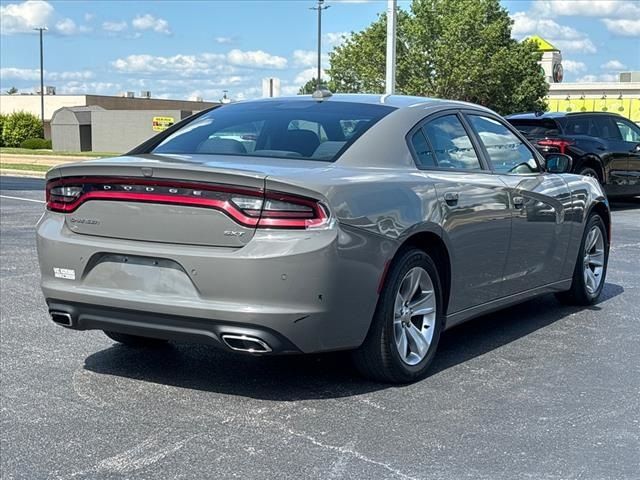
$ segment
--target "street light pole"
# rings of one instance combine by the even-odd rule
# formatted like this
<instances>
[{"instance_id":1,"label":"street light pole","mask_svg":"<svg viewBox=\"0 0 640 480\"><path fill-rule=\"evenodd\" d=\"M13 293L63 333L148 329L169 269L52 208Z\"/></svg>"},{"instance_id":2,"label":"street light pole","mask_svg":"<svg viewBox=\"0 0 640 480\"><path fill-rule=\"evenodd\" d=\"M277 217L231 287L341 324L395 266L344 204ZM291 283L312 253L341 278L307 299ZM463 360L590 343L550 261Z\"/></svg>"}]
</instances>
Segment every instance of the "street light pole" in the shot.
<instances>
[{"instance_id":1,"label":"street light pole","mask_svg":"<svg viewBox=\"0 0 640 480\"><path fill-rule=\"evenodd\" d=\"M41 109L41 118L43 130L43 137L44 135L45 116L44 109L44 80L43 57L43 32L47 30L47 27L37 27L33 29L39 31L40 49L40 87Z\"/></svg>"},{"instance_id":2,"label":"street light pole","mask_svg":"<svg viewBox=\"0 0 640 480\"><path fill-rule=\"evenodd\" d=\"M317 40L317 79L316 85L318 91L321 87L321 32L321 23L322 11L330 7L329 5L324 5L324 0L317 0L318 3L316 7L311 7L312 10L317 10L318 37Z\"/></svg>"},{"instance_id":3,"label":"street light pole","mask_svg":"<svg viewBox=\"0 0 640 480\"><path fill-rule=\"evenodd\" d=\"M397 13L396 8L397 4L397 0L388 0L387 17L387 29L386 52L386 84L385 93L390 95L394 93L395 88L396 66L396 17Z\"/></svg>"}]
</instances>

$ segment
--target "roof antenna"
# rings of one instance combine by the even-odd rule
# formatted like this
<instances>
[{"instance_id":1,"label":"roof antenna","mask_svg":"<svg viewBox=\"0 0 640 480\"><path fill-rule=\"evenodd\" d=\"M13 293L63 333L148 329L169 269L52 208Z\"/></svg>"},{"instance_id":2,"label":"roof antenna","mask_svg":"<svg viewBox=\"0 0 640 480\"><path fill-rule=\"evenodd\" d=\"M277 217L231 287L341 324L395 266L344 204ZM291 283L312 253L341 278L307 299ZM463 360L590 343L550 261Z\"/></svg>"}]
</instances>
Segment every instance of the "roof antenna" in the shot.
<instances>
[{"instance_id":1,"label":"roof antenna","mask_svg":"<svg viewBox=\"0 0 640 480\"><path fill-rule=\"evenodd\" d=\"M313 99L321 101L322 100L326 98L328 98L332 96L332 92L325 87L321 85L318 89L313 92L312 97Z\"/></svg>"}]
</instances>

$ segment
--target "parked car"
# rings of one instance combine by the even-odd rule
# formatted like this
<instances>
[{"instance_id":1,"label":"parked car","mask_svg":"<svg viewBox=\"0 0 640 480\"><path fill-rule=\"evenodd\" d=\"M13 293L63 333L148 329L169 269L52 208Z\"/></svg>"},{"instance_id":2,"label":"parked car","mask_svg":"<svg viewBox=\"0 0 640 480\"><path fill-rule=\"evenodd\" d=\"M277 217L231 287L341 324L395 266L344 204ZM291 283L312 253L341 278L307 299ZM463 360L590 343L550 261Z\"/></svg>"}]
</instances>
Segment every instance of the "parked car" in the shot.
<instances>
[{"instance_id":1,"label":"parked car","mask_svg":"<svg viewBox=\"0 0 640 480\"><path fill-rule=\"evenodd\" d=\"M227 350L261 355L351 350L358 369L371 378L391 382L410 382L426 374L443 330L480 315L553 291L564 301L585 305L594 303L602 292L607 268L611 219L606 197L595 179L568 174L572 159L554 152L544 159L507 121L488 109L464 103L403 96L335 95L316 98L301 96L229 104L182 121L124 156L59 166L47 172L47 210L36 229L43 292L53 321L73 330L103 329L110 338L131 346L150 346L170 339L209 343ZM225 137L220 131L255 132L251 143Z\"/></svg>"},{"instance_id":2,"label":"parked car","mask_svg":"<svg viewBox=\"0 0 640 480\"><path fill-rule=\"evenodd\" d=\"M617 114L600 112L573 112L571 113L527 113L508 116L508 121L522 132L543 153L555 152L564 153L573 158L573 172L598 179L610 196L631 196L640 195L640 126Z\"/></svg>"}]
</instances>

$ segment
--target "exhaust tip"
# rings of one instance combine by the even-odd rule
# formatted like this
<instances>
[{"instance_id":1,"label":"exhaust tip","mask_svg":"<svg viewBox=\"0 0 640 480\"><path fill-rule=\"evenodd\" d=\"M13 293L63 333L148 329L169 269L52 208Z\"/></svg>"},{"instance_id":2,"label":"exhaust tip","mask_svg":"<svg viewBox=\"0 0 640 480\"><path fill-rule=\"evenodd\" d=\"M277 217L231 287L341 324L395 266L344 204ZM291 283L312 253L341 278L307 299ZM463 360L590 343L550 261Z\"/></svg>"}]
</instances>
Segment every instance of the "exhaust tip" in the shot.
<instances>
[{"instance_id":1,"label":"exhaust tip","mask_svg":"<svg viewBox=\"0 0 640 480\"><path fill-rule=\"evenodd\" d=\"M65 312L57 311L50 311L50 314L52 321L60 325L69 327L73 325L73 322L71 314Z\"/></svg>"},{"instance_id":2,"label":"exhaust tip","mask_svg":"<svg viewBox=\"0 0 640 480\"><path fill-rule=\"evenodd\" d=\"M249 353L268 353L272 351L268 344L262 340L257 338L245 335L223 334L221 337L224 342L231 350Z\"/></svg>"}]
</instances>

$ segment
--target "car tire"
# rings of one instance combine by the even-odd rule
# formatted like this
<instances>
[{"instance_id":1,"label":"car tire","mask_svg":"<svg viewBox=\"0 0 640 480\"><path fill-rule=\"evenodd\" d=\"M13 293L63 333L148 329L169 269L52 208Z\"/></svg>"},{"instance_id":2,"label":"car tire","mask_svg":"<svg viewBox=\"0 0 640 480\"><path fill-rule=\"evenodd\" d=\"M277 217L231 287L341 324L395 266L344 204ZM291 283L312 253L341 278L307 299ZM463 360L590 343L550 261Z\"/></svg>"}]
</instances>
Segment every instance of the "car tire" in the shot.
<instances>
[{"instance_id":1,"label":"car tire","mask_svg":"<svg viewBox=\"0 0 640 480\"><path fill-rule=\"evenodd\" d=\"M153 338L108 331L104 331L105 335L116 342L133 347L159 347L167 344L168 340Z\"/></svg>"},{"instance_id":2,"label":"car tire","mask_svg":"<svg viewBox=\"0 0 640 480\"><path fill-rule=\"evenodd\" d=\"M568 291L559 293L555 296L565 304L587 306L595 303L600 295L605 283L609 252L609 241L605 224L601 216L593 212L586 223L581 242L573 274L571 287ZM593 281L597 282L594 287ZM592 235L598 236L596 239ZM587 269L591 270L590 274Z\"/></svg>"},{"instance_id":3,"label":"car tire","mask_svg":"<svg viewBox=\"0 0 640 480\"><path fill-rule=\"evenodd\" d=\"M594 168L593 168L587 166L580 168L576 173L579 175L590 177L597 179L599 183L602 183L600 177Z\"/></svg>"},{"instance_id":4,"label":"car tire","mask_svg":"<svg viewBox=\"0 0 640 480\"><path fill-rule=\"evenodd\" d=\"M431 257L421 249L411 248L401 252L389 267L368 334L360 348L353 352L354 364L361 374L372 380L390 383L408 383L419 379L427 373L435 354L444 322L442 289L437 268ZM417 277L419 285L411 291ZM435 309L432 313L422 314L431 308Z\"/></svg>"}]
</instances>

